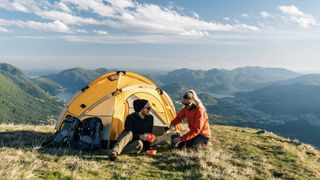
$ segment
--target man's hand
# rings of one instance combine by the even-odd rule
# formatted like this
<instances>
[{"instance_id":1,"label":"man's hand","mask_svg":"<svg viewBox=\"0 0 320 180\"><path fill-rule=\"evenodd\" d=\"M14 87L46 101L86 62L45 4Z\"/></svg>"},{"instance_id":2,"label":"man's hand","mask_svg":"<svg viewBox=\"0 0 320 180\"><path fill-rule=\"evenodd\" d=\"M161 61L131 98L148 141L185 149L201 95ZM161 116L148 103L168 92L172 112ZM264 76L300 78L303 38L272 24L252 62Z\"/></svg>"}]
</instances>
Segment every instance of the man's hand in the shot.
<instances>
[{"instance_id":1,"label":"man's hand","mask_svg":"<svg viewBox=\"0 0 320 180\"><path fill-rule=\"evenodd\" d=\"M145 141L147 141L148 137L149 134L147 133L143 133L145 134L140 135L140 140Z\"/></svg>"}]
</instances>

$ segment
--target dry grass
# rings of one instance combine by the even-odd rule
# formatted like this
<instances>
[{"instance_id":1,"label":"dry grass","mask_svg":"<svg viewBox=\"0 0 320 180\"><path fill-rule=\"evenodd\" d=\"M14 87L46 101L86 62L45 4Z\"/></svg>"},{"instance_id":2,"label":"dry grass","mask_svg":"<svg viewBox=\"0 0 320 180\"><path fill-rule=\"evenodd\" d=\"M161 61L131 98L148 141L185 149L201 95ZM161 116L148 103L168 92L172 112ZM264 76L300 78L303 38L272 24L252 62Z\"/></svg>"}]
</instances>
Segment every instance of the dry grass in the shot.
<instances>
[{"instance_id":1,"label":"dry grass","mask_svg":"<svg viewBox=\"0 0 320 180\"><path fill-rule=\"evenodd\" d=\"M141 179L320 179L320 152L311 146L303 144L299 146L292 144L286 139L277 136L271 133L257 135L255 129L220 126L213 126L212 131L214 136L212 140L213 145L209 148L200 150L196 152L181 150L165 150L152 157L144 155L138 156L130 156L124 155L120 156L118 161L114 162L108 161L104 155L94 155L77 153L64 150L53 150L41 151L33 149L41 143L44 138L52 133L53 126L4 125L0 125L0 179L111 179L120 179L124 178Z\"/></svg>"}]
</instances>

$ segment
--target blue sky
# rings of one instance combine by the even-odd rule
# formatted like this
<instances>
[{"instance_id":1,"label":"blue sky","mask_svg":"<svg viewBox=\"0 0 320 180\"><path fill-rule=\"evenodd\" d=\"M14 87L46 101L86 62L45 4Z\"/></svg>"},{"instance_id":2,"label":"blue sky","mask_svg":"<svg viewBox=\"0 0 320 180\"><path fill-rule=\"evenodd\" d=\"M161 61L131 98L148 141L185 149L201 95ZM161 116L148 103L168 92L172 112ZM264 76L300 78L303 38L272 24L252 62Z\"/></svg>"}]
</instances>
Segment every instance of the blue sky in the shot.
<instances>
[{"instance_id":1,"label":"blue sky","mask_svg":"<svg viewBox=\"0 0 320 180\"><path fill-rule=\"evenodd\" d=\"M202 69L221 68L230 69L243 66L283 67L302 72L320 72L320 1L316 0L303 1L273 0L264 1L256 0L179 0L175 1L157 0L57 0L0 0L0 61L10 63L26 70L39 69L63 69L73 67L95 68L99 67L129 69L156 69L160 70L182 68Z\"/></svg>"}]
</instances>

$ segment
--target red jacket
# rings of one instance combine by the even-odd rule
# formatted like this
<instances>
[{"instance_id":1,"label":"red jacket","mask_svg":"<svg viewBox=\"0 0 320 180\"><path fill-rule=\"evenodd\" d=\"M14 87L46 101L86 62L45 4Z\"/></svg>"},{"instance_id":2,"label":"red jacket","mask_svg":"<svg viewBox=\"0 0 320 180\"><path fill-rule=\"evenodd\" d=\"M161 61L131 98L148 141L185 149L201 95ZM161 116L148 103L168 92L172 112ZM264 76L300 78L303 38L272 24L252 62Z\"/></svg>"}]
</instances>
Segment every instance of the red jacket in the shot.
<instances>
[{"instance_id":1,"label":"red jacket","mask_svg":"<svg viewBox=\"0 0 320 180\"><path fill-rule=\"evenodd\" d=\"M207 114L203 108L199 107L189 110L188 109L184 107L178 114L176 118L171 122L171 125L176 125L180 123L185 118L186 118L190 131L182 136L180 140L183 141L187 141L194 138L195 137L200 134L208 138L211 138L211 132Z\"/></svg>"}]
</instances>

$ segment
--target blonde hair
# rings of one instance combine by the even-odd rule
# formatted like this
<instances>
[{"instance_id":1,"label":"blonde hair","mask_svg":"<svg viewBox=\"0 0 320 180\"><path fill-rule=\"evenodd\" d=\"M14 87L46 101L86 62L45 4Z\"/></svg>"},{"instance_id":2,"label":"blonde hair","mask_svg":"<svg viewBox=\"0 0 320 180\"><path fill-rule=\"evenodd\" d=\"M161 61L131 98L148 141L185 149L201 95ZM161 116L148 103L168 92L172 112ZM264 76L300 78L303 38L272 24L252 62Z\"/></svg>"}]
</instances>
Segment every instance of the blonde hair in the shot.
<instances>
[{"instance_id":1,"label":"blonde hair","mask_svg":"<svg viewBox=\"0 0 320 180\"><path fill-rule=\"evenodd\" d=\"M202 102L195 91L191 89L189 90L184 94L183 98L185 99L192 100L194 101L196 106L199 107L203 108L206 112L206 109Z\"/></svg>"}]
</instances>

